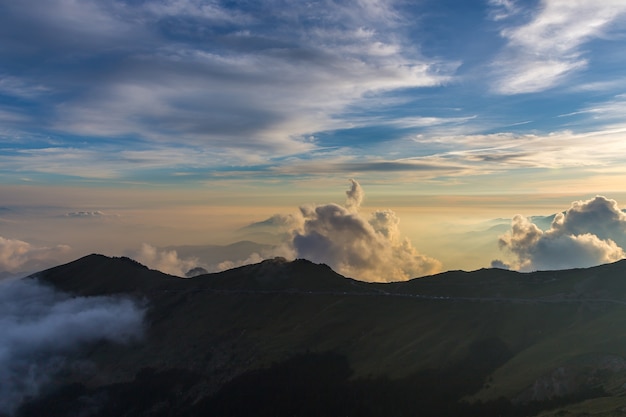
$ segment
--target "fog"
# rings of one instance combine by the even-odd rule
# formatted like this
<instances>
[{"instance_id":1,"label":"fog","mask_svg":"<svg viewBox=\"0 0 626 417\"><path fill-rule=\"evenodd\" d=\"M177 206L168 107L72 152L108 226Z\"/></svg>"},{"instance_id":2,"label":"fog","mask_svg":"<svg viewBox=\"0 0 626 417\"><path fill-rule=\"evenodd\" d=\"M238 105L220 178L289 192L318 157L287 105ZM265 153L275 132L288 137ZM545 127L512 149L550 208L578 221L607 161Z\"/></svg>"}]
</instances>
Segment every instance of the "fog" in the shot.
<instances>
[{"instance_id":1,"label":"fog","mask_svg":"<svg viewBox=\"0 0 626 417\"><path fill-rule=\"evenodd\" d=\"M33 279L28 278L19 280L13 279L0 281L0 376L0 413L12 414L25 397L37 395L44 384L52 379L57 372L69 367L75 370L80 367L85 371L94 372L93 363L72 359L72 354L82 347L99 342L120 343L124 344L138 341L143 335L144 308L137 302L129 298L119 297L75 297L58 291Z\"/></svg>"}]
</instances>

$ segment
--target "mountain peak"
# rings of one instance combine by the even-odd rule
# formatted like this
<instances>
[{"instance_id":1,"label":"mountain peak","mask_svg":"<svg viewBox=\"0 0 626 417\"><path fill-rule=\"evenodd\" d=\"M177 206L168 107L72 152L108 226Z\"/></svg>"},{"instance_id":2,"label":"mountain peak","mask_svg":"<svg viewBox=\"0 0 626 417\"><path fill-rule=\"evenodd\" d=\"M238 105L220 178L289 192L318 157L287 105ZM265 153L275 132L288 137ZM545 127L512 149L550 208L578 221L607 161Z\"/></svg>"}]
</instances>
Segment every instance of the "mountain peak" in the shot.
<instances>
[{"instance_id":1,"label":"mountain peak","mask_svg":"<svg viewBox=\"0 0 626 417\"><path fill-rule=\"evenodd\" d=\"M50 284L61 290L82 295L99 295L121 293L132 293L152 290L166 282L181 279L148 268L140 263L128 257L110 257L99 254L91 254L71 262L31 275L31 277Z\"/></svg>"},{"instance_id":2,"label":"mountain peak","mask_svg":"<svg viewBox=\"0 0 626 417\"><path fill-rule=\"evenodd\" d=\"M217 273L204 274L188 278L179 278L151 269L128 257L110 257L99 254L91 254L69 263L40 272L31 276L52 285L61 290L81 295L107 295L105 294L148 292L162 290L204 289L234 291L344 291L353 290L352 280L337 273L325 264L316 264L305 259L290 261L283 257L268 259L256 264L247 265Z\"/></svg>"},{"instance_id":3,"label":"mountain peak","mask_svg":"<svg viewBox=\"0 0 626 417\"><path fill-rule=\"evenodd\" d=\"M267 259L259 263L247 265L218 273L205 275L197 278L203 281L212 288L230 290L266 290L270 291L279 290L322 291L345 291L355 289L352 285L353 280L340 275L324 264L317 264L305 259L298 259L290 261L282 257L276 257L271 259Z\"/></svg>"}]
</instances>

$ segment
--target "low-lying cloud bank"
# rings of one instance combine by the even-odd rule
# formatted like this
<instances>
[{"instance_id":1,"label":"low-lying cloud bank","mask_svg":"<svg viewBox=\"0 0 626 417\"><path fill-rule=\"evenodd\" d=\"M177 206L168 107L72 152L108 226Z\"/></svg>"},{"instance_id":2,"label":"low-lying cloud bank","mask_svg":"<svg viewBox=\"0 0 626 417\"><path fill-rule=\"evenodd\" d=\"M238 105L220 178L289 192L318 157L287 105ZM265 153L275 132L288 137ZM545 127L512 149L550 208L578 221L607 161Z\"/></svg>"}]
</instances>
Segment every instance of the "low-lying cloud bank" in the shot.
<instances>
[{"instance_id":1,"label":"low-lying cloud bank","mask_svg":"<svg viewBox=\"0 0 626 417\"><path fill-rule=\"evenodd\" d=\"M499 246L514 256L514 260L510 267L521 271L544 270L586 267L617 261L626 257L623 247L626 245L626 214L620 210L616 201L602 196L597 196L591 200L573 202L569 209L556 215L549 229L544 231L524 216L518 214L513 218L511 230L499 238ZM501 261L494 261L493 265L503 265Z\"/></svg>"},{"instance_id":2,"label":"low-lying cloud bank","mask_svg":"<svg viewBox=\"0 0 626 417\"><path fill-rule=\"evenodd\" d=\"M70 360L70 354L86 344L104 341L116 343L128 343L142 338L144 309L131 299L116 297L74 297L57 291L32 279L0 281L0 366L0 414L12 414L26 396L37 396L41 386L50 380L56 372L68 368L89 370L92 364Z\"/></svg>"},{"instance_id":3,"label":"low-lying cloud bank","mask_svg":"<svg viewBox=\"0 0 626 417\"><path fill-rule=\"evenodd\" d=\"M149 244L143 243L138 251L129 251L127 255L151 269L155 269L168 274L180 277L192 277L199 271L212 273L219 272L241 266L260 262L267 258L276 256L275 251L271 250L265 251L251 252L247 253L243 256L239 253L232 253L225 257L219 258L219 260L211 262L210 259L215 258L215 254L211 253L214 248L208 245L203 253L198 253L197 256L181 256L177 250L169 248L159 248Z\"/></svg>"},{"instance_id":4,"label":"low-lying cloud bank","mask_svg":"<svg viewBox=\"0 0 626 417\"><path fill-rule=\"evenodd\" d=\"M69 252L71 247L64 245L58 245L50 247L36 246L22 240L7 238L0 236L0 272L17 273L24 271L28 271L33 272L44 268L50 266L55 263L58 257Z\"/></svg>"},{"instance_id":5,"label":"low-lying cloud bank","mask_svg":"<svg viewBox=\"0 0 626 417\"><path fill-rule=\"evenodd\" d=\"M144 242L139 250L134 254L131 257L151 269L155 269L165 273L181 277L185 277L187 272L194 268L199 266L198 259L194 258L186 259L181 259L175 250L160 249Z\"/></svg>"}]
</instances>

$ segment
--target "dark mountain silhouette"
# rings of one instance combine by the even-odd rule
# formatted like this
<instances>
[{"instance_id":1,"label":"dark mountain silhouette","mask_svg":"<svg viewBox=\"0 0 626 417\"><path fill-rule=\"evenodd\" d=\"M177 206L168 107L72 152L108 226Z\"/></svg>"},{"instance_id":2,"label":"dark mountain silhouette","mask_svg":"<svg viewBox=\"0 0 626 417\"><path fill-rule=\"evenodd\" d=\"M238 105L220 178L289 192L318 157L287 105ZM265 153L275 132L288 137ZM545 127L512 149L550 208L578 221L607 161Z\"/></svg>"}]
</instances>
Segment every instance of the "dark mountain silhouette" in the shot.
<instances>
[{"instance_id":1,"label":"dark mountain silhouette","mask_svg":"<svg viewBox=\"0 0 626 417\"><path fill-rule=\"evenodd\" d=\"M278 258L214 274L206 274L186 279L155 272L129 259L91 255L30 277L78 295L122 295L138 298L148 306L145 338L131 347L99 343L67 359L91 363L92 373L77 373L67 366L42 392L41 396L25 403L17 414L23 416L46 415L140 416L269 415L329 416L333 415L508 416L533 415L573 415L603 411L599 415L617 415L626 405L626 336L626 261L587 269L526 273L489 269L471 272L455 271L399 283L379 284L360 282L339 275L327 266L300 260L291 262Z\"/></svg>"}]
</instances>

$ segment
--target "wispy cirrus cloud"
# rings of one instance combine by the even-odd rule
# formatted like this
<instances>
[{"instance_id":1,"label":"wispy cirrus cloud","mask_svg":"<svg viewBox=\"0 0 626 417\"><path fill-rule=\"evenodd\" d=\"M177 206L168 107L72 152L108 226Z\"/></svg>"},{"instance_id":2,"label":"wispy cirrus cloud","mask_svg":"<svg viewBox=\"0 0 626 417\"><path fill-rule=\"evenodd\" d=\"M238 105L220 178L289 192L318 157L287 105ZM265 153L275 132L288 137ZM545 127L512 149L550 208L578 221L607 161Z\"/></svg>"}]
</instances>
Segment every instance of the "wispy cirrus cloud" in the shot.
<instances>
[{"instance_id":1,"label":"wispy cirrus cloud","mask_svg":"<svg viewBox=\"0 0 626 417\"><path fill-rule=\"evenodd\" d=\"M528 11L532 14L529 21L502 29L500 34L508 43L493 64L497 80L494 87L495 91L502 94L514 94L538 92L548 89L557 85L570 75L587 67L589 63L584 46L587 42L605 37L626 18L626 4L618 0L599 2L587 0L570 1L564 0L542 0L536 9ZM513 13L514 2L495 1L491 3L504 12L496 12L497 20L506 19L511 14L518 13L519 9Z\"/></svg>"},{"instance_id":2,"label":"wispy cirrus cloud","mask_svg":"<svg viewBox=\"0 0 626 417\"><path fill-rule=\"evenodd\" d=\"M599 121L603 123L610 123L623 124L624 120L623 115L626 114L626 94L619 94L603 102L591 104L580 110L577 114L581 114L589 116L595 121Z\"/></svg>"},{"instance_id":3,"label":"wispy cirrus cloud","mask_svg":"<svg viewBox=\"0 0 626 417\"><path fill-rule=\"evenodd\" d=\"M149 149L118 150L115 156L103 157L98 149L54 148L15 150L8 155L0 156L0 162L7 175L19 175L25 165L30 172L95 180L118 179L144 175L159 175L160 181L173 182L184 176L188 181L215 178L243 179L251 175L266 179L285 177L314 177L335 174L356 176L374 173L396 175L401 173L415 179L426 179L440 177L454 178L491 175L495 172L508 173L525 169L551 169L576 168L582 171L620 167L623 163L622 156L626 151L626 144L623 139L626 128L618 125L610 129L579 133L567 130L541 134L498 133L480 135L418 136L387 142L384 147L376 151L380 156L364 156L349 147L303 152L286 158L266 156L252 152L248 155L218 151L212 153L200 147L186 147L160 146ZM233 164L229 167L221 167L226 163ZM620 107L618 102L613 110ZM604 117L611 116L604 112Z\"/></svg>"},{"instance_id":4,"label":"wispy cirrus cloud","mask_svg":"<svg viewBox=\"0 0 626 417\"><path fill-rule=\"evenodd\" d=\"M488 17L495 21L499 21L510 17L518 13L520 9L515 0L489 0L488 2L490 9L488 12Z\"/></svg>"},{"instance_id":5,"label":"wispy cirrus cloud","mask_svg":"<svg viewBox=\"0 0 626 417\"><path fill-rule=\"evenodd\" d=\"M236 8L217 1L206 2L177 0L150 2L96 1L74 2L56 0L46 4L45 8L55 8L55 13L42 13L41 9L24 4L8 6L1 23L9 33L18 35L2 54L6 60L25 53L26 45L41 52L40 59L51 49L58 56L57 65L48 62L45 75L32 68L24 78L13 77L12 85L30 84L55 91L54 111L42 116L41 122L59 133L92 137L130 137L165 143L175 142L226 149L255 149L259 152L288 154L310 150L312 145L302 138L310 133L346 126L335 115L366 94L400 89L441 85L449 80L454 70L441 60L425 58L408 38L395 30L405 22L392 2L364 1L303 3L259 2L246 8ZM22 27L40 27L34 34L20 29ZM105 60L106 68L93 65L93 60Z\"/></svg>"},{"instance_id":6,"label":"wispy cirrus cloud","mask_svg":"<svg viewBox=\"0 0 626 417\"><path fill-rule=\"evenodd\" d=\"M527 1L497 0L457 9L419 2L363 0L295 2L265 0L257 2L180 0L133 1L127 0L82 1L52 0L41 6L34 0L6 4L0 17L0 122L0 171L13 181L98 181L102 183L202 183L207 180L308 176L410 173L413 179L456 178L531 168L551 168L614 164L623 148L617 141L621 98L607 99L608 89L625 86L609 69L576 85L565 86L551 104L541 93L575 73L582 78L598 57L591 47L619 33L626 6L615 0L592 6L589 1L544 0L532 9ZM597 92L593 106L579 96L590 88ZM612 65L621 69L619 54L612 52ZM535 92L531 98L510 96L524 92Z\"/></svg>"}]
</instances>

